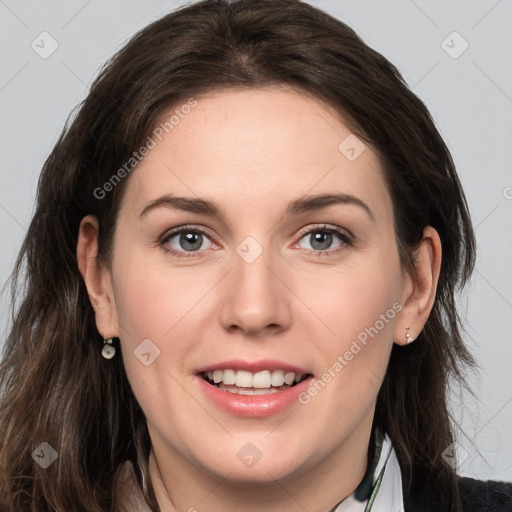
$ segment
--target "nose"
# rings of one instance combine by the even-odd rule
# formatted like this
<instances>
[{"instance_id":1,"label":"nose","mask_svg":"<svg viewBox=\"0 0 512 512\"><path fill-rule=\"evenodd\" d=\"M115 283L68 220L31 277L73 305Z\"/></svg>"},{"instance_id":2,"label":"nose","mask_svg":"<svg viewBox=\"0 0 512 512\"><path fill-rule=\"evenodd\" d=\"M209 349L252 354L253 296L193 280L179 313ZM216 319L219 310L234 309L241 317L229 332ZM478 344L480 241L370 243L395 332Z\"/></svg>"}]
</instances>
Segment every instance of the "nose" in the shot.
<instances>
[{"instance_id":1,"label":"nose","mask_svg":"<svg viewBox=\"0 0 512 512\"><path fill-rule=\"evenodd\" d=\"M233 268L226 277L229 281L226 287L221 313L221 323L227 331L242 331L246 336L255 337L261 337L286 330L289 326L291 317L290 301L293 295L286 285L287 279L286 265L281 264L271 254L270 250L263 250L259 256L253 261L245 256L242 251L233 253Z\"/></svg>"}]
</instances>

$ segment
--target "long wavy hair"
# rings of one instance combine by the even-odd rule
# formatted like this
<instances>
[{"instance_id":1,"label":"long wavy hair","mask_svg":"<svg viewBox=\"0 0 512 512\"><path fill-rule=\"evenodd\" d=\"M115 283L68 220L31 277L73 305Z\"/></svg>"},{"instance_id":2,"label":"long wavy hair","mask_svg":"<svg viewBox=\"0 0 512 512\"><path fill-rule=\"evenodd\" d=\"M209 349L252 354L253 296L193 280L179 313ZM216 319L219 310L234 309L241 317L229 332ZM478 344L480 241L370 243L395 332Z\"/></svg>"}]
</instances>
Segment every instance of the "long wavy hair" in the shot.
<instances>
[{"instance_id":1,"label":"long wavy hair","mask_svg":"<svg viewBox=\"0 0 512 512\"><path fill-rule=\"evenodd\" d=\"M131 460L150 509L159 511L148 473L150 441L143 413L129 385L121 356L108 361L101 356L102 341L84 282L77 266L76 250L80 220L89 213L99 218L99 259L110 267L116 217L130 174L123 178L105 198L96 193L147 139L165 111L189 99L214 90L283 85L311 95L331 105L357 136L371 145L380 157L393 203L396 238L401 263L408 272L414 273L413 251L419 244L424 226L434 226L441 238L443 254L435 304L423 330L413 345L393 347L387 372L378 396L374 422L390 435L398 456L406 490L431 481L443 490L454 511L460 508L456 471L442 459L442 451L454 441L453 427L446 403L451 381L464 384L464 374L476 365L462 340L463 327L455 303L456 293L467 283L475 263L475 241L467 204L450 154L424 104L409 88L396 68L380 54L367 46L351 28L324 12L298 0L205 0L180 8L143 28L104 65L86 97L68 121L43 167L38 183L36 208L10 278L11 292L10 326L4 343L0 374L0 508L3 512L48 511L104 512L115 509L114 486L121 463ZM57 460L45 469L34 461L33 451L45 441L59 454Z\"/></svg>"}]
</instances>

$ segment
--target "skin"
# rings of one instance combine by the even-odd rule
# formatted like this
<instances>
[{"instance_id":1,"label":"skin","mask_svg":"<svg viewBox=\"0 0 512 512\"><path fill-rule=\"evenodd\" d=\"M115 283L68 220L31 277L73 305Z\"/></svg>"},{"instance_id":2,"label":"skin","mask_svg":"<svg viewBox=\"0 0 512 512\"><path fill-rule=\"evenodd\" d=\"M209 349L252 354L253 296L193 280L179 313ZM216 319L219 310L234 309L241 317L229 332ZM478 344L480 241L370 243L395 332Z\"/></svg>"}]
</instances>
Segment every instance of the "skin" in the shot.
<instances>
[{"instance_id":1,"label":"skin","mask_svg":"<svg viewBox=\"0 0 512 512\"><path fill-rule=\"evenodd\" d=\"M145 414L152 443L151 475L161 510L236 511L328 511L353 491L365 472L369 439L376 400L393 343L406 344L406 327L414 338L421 331L433 306L441 259L441 246L436 230L426 227L417 253L416 276L411 278L400 266L394 231L392 204L377 154L369 146L352 162L337 147L352 131L328 105L313 97L284 88L225 90L197 97L198 104L144 159L130 177L117 222L111 273L96 260L98 221L93 215L82 219L76 255L95 311L98 330L105 338L119 336L128 379ZM298 404L267 418L241 418L220 410L201 393L194 378L198 367L231 359L275 359L302 367L318 378L331 367L365 328L372 326L396 302L403 308L307 405ZM164 207L154 210L139 220L143 207L165 193L214 200L225 212L226 220ZM294 199L322 193L346 193L361 199L372 211L374 220L359 206L345 203L286 217L283 209ZM194 257L174 257L157 241L172 229L187 224L207 232L201 247L192 254L176 235L165 245ZM316 245L310 231L325 224L347 230L354 236L350 246L333 234L331 245ZM133 353L143 339L149 339L160 349L160 356L146 367ZM249 264L235 250L250 235L262 246L263 254ZM236 455L248 441L259 447L261 460L247 468ZM315 256L314 252L333 250L332 254Z\"/></svg>"}]
</instances>

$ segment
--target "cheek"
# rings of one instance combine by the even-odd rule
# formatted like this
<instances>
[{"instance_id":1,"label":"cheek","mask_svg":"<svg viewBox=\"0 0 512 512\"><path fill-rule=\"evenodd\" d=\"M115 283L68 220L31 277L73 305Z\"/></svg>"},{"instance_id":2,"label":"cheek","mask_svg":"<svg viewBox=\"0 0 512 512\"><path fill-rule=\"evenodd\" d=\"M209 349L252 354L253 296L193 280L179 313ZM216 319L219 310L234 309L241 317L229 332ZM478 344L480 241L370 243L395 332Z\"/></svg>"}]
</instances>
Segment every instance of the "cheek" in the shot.
<instances>
[{"instance_id":1,"label":"cheek","mask_svg":"<svg viewBox=\"0 0 512 512\"><path fill-rule=\"evenodd\" d=\"M171 271L164 258L151 256L133 251L131 255L119 259L116 275L116 305L123 347L127 360L127 366L139 367L139 363L133 363L131 355L137 355L145 344L159 355L153 367L174 368L181 367L186 360L186 356L195 348L200 341L201 328L203 324L205 297L218 280L218 276L213 274L206 268L201 272L194 268L189 269L183 268Z\"/></svg>"},{"instance_id":2,"label":"cheek","mask_svg":"<svg viewBox=\"0 0 512 512\"><path fill-rule=\"evenodd\" d=\"M322 354L322 370L336 376L344 374L344 378L336 379L339 385L352 389L356 395L377 389L384 375L393 341L395 319L402 306L399 304L401 275L398 256L389 258L377 257L358 260L358 264L341 268L327 277L317 280L317 290L323 290L314 297L311 309L319 312L319 317L330 331L317 344L318 352ZM308 279L310 290L312 284Z\"/></svg>"},{"instance_id":3,"label":"cheek","mask_svg":"<svg viewBox=\"0 0 512 512\"><path fill-rule=\"evenodd\" d=\"M190 312L201 296L198 290L186 285L186 278L181 278L151 264L146 260L136 258L136 254L124 258L122 264L117 266L116 283L116 304L120 329L123 358L127 375L135 395L146 416L150 418L157 418L163 414L162 403L173 409L179 408L179 403L175 401L179 388L174 380L187 359L187 355L197 340L193 340L189 330L185 333L183 329L190 324Z\"/></svg>"},{"instance_id":4,"label":"cheek","mask_svg":"<svg viewBox=\"0 0 512 512\"><path fill-rule=\"evenodd\" d=\"M123 253L120 248L116 264L116 306L121 330L125 331L125 336L135 341L137 337L153 337L159 339L174 326L183 315L191 306L199 291L195 289L186 271L181 273L176 272L172 273L164 265L164 259L158 253L159 249L155 248L153 254L149 254L142 249L133 248L129 253Z\"/></svg>"},{"instance_id":5,"label":"cheek","mask_svg":"<svg viewBox=\"0 0 512 512\"><path fill-rule=\"evenodd\" d=\"M328 276L316 281L316 288L319 292L312 296L317 311L321 312L321 317L335 333L335 337L350 338L356 337L359 333L372 326L377 322L379 330L385 328L379 321L382 314L393 319L397 311L392 306L399 298L401 274L398 262L370 260L361 265L340 268L339 272L333 272ZM310 290L313 283L308 281ZM384 323L389 326L389 321Z\"/></svg>"},{"instance_id":6,"label":"cheek","mask_svg":"<svg viewBox=\"0 0 512 512\"><path fill-rule=\"evenodd\" d=\"M133 343L142 338L160 339L163 333L171 329L176 320L177 315L180 309L178 305L183 303L183 296L179 293L175 283L166 283L165 277L161 275L156 280L156 274L146 272L140 268L136 267L123 275L119 275L118 293L116 299L117 310L119 317L120 328L124 331L125 337ZM174 303L174 307L169 306Z\"/></svg>"}]
</instances>

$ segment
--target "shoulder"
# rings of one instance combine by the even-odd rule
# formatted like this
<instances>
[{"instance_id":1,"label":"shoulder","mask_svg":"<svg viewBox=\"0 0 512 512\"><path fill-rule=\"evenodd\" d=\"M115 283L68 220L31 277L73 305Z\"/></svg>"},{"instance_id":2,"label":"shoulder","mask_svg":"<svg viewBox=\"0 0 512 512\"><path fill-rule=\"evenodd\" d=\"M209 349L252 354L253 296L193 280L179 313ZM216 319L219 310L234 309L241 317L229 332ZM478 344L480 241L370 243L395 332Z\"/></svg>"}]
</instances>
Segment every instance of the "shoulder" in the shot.
<instances>
[{"instance_id":1,"label":"shoulder","mask_svg":"<svg viewBox=\"0 0 512 512\"><path fill-rule=\"evenodd\" d=\"M463 512L512 512L512 483L490 480L485 481L459 476L458 480ZM452 496L451 491L438 481L424 474L420 477L416 476L412 484L408 489L404 489L404 503L406 512L451 512Z\"/></svg>"},{"instance_id":2,"label":"shoulder","mask_svg":"<svg viewBox=\"0 0 512 512\"><path fill-rule=\"evenodd\" d=\"M476 511L501 512L512 511L512 483L497 481L486 481L478 480L466 477L460 477L459 482L464 512Z\"/></svg>"}]
</instances>

